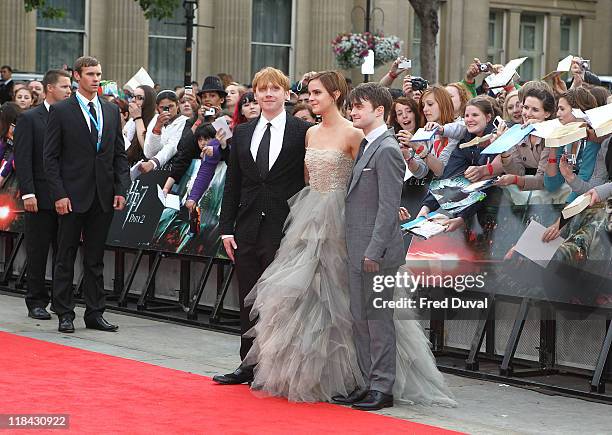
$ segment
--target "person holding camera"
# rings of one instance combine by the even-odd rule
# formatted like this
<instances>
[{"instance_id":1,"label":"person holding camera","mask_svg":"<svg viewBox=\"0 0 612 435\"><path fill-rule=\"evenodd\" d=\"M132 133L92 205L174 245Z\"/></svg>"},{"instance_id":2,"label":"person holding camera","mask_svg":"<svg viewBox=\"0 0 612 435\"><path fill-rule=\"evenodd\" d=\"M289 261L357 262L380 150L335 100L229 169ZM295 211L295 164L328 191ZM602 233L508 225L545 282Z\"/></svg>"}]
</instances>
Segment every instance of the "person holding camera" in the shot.
<instances>
[{"instance_id":1,"label":"person holding camera","mask_svg":"<svg viewBox=\"0 0 612 435\"><path fill-rule=\"evenodd\" d=\"M420 103L420 100L423 93L429 86L428 81L420 77L415 77L407 75L404 79L402 88L403 92L406 97L414 99L418 103Z\"/></svg>"},{"instance_id":2,"label":"person holding camera","mask_svg":"<svg viewBox=\"0 0 612 435\"><path fill-rule=\"evenodd\" d=\"M204 79L202 87L198 93L201 103L198 113L198 118L204 122L211 122L222 114L222 106L224 105L227 93L219 77L215 76L209 76Z\"/></svg>"},{"instance_id":3,"label":"person holding camera","mask_svg":"<svg viewBox=\"0 0 612 435\"><path fill-rule=\"evenodd\" d=\"M178 142L181 138L185 123L188 118L178 113L178 96L174 91L168 90L163 90L157 96L156 101L158 114L153 118L148 127L144 147L144 154L149 160L140 164L140 170L145 173L162 167L172 159L177 151Z\"/></svg>"},{"instance_id":4,"label":"person holding camera","mask_svg":"<svg viewBox=\"0 0 612 435\"><path fill-rule=\"evenodd\" d=\"M411 60L407 59L404 57L398 57L392 64L390 69L388 73L384 76L382 78L379 83L386 87L391 87L395 79L396 79L401 75L407 72L411 66Z\"/></svg>"},{"instance_id":5,"label":"person holding camera","mask_svg":"<svg viewBox=\"0 0 612 435\"><path fill-rule=\"evenodd\" d=\"M483 80L480 86L476 86L476 77L482 74L499 73L503 69L503 65L494 65L489 62L483 63L478 58L474 58L472 63L468 67L466 71L465 78L460 82L469 92L474 97L483 94L489 94L488 84ZM521 87L511 80L504 89L506 93L510 92Z\"/></svg>"},{"instance_id":6,"label":"person holding camera","mask_svg":"<svg viewBox=\"0 0 612 435\"><path fill-rule=\"evenodd\" d=\"M571 64L570 71L571 78L566 84L568 89L580 86L584 83L590 84L592 85L601 86L601 81L598 76L590 71L590 60L586 60L580 57L574 57Z\"/></svg>"}]
</instances>

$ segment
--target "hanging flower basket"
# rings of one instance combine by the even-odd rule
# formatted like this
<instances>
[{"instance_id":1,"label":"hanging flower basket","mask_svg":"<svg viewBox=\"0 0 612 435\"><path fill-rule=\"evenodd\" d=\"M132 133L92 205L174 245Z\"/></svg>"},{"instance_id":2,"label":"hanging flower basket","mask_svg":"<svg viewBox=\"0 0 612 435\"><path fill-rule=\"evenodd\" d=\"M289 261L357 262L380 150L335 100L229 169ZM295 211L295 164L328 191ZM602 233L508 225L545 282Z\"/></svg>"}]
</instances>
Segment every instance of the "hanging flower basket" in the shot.
<instances>
[{"instance_id":1,"label":"hanging flower basket","mask_svg":"<svg viewBox=\"0 0 612 435\"><path fill-rule=\"evenodd\" d=\"M362 65L369 50L374 50L374 56L375 66L379 66L396 59L400 54L402 42L398 37L394 36L385 37L382 33L374 34L367 32L365 33L343 33L338 35L331 43L336 60L340 68L348 70Z\"/></svg>"}]
</instances>

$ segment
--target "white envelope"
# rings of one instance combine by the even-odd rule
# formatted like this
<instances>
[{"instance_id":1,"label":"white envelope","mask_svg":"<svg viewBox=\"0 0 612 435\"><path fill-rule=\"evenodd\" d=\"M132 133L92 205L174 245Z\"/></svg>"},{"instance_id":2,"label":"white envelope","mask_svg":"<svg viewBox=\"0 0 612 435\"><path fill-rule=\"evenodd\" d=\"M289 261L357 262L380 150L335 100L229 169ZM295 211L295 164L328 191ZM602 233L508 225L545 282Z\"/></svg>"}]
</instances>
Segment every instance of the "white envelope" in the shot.
<instances>
[{"instance_id":1,"label":"white envelope","mask_svg":"<svg viewBox=\"0 0 612 435\"><path fill-rule=\"evenodd\" d=\"M486 77L485 81L489 84L490 88L500 88L506 86L512 79L517 70L520 66L528 57L521 57L523 58L514 59L510 61L505 65L500 73L496 74L492 74Z\"/></svg>"},{"instance_id":2,"label":"white envelope","mask_svg":"<svg viewBox=\"0 0 612 435\"><path fill-rule=\"evenodd\" d=\"M132 93L138 86L145 85L152 87L154 87L155 83L145 69L142 66L138 71L124 86L124 88L128 88Z\"/></svg>"},{"instance_id":3,"label":"white envelope","mask_svg":"<svg viewBox=\"0 0 612 435\"><path fill-rule=\"evenodd\" d=\"M557 250L565 240L561 237L547 243L542 241L542 236L547 229L539 223L532 220L529 225L516 244L513 249L545 269Z\"/></svg>"},{"instance_id":4,"label":"white envelope","mask_svg":"<svg viewBox=\"0 0 612 435\"><path fill-rule=\"evenodd\" d=\"M160 201L165 208L171 208L176 210L180 210L180 200L179 196L174 194L170 194L164 195L163 189L157 184L158 196Z\"/></svg>"},{"instance_id":5,"label":"white envelope","mask_svg":"<svg viewBox=\"0 0 612 435\"><path fill-rule=\"evenodd\" d=\"M225 132L225 140L226 140L230 139L233 135L231 130L225 118L225 117L222 116L218 118L212 123L212 127L217 131L222 130Z\"/></svg>"},{"instance_id":6,"label":"white envelope","mask_svg":"<svg viewBox=\"0 0 612 435\"><path fill-rule=\"evenodd\" d=\"M140 164L143 163L143 160L140 160L130 168L130 176L132 181L136 179L137 177L141 175Z\"/></svg>"}]
</instances>

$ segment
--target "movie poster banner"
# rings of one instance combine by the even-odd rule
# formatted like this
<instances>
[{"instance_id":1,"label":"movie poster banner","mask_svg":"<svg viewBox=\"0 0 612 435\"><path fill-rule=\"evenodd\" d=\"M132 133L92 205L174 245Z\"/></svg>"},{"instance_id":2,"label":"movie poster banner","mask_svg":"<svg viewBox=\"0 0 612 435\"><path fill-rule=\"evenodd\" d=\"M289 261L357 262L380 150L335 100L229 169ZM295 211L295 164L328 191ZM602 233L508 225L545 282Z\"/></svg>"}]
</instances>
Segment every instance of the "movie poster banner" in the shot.
<instances>
[{"instance_id":1,"label":"movie poster banner","mask_svg":"<svg viewBox=\"0 0 612 435\"><path fill-rule=\"evenodd\" d=\"M106 243L111 246L158 251L179 254L226 259L221 243L218 223L225 179L226 166L223 162L218 164L211 184L198 203L199 221L190 225L190 214L184 204L199 169L200 160L193 160L185 176L174 187L171 193L178 196L180 203L180 209L164 206L157 193L164 185L171 171L166 170L158 170L142 174L133 180L127 195L125 210L115 213Z\"/></svg>"}]
</instances>

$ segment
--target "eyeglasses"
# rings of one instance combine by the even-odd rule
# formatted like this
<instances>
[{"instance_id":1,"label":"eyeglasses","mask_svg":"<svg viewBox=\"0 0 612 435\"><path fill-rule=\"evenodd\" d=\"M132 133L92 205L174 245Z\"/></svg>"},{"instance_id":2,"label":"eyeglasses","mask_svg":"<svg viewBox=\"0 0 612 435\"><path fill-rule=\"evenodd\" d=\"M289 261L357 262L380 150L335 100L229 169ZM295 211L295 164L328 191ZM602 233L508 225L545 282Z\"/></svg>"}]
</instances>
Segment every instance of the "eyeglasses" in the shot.
<instances>
[{"instance_id":1,"label":"eyeglasses","mask_svg":"<svg viewBox=\"0 0 612 435\"><path fill-rule=\"evenodd\" d=\"M133 101L135 99L140 101L144 101L145 100L145 96L137 95L133 96L128 97L128 101Z\"/></svg>"}]
</instances>

